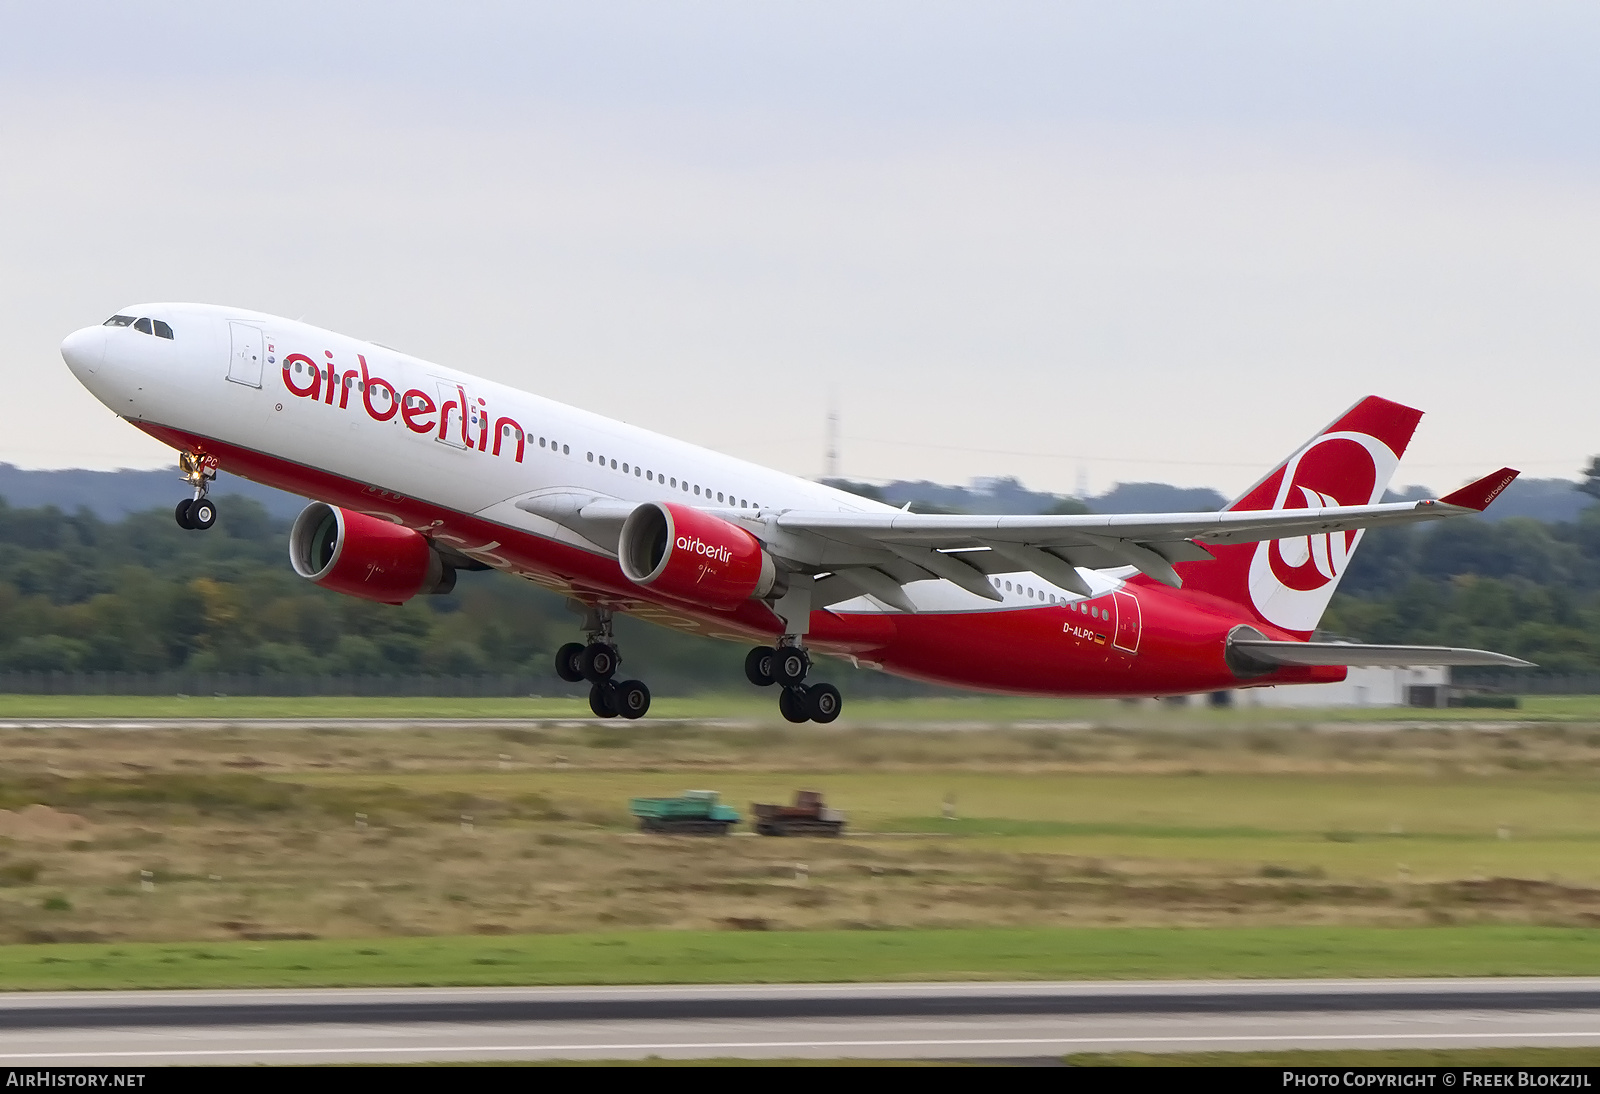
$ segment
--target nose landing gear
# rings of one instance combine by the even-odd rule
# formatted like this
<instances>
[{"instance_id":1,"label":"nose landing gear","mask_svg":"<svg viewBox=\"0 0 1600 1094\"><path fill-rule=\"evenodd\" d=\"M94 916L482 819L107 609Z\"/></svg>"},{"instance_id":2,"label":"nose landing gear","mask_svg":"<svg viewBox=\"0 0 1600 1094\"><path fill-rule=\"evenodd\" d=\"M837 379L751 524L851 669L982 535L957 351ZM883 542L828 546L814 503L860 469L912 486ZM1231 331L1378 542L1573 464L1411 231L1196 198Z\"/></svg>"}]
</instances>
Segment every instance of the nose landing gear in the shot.
<instances>
[{"instance_id":1,"label":"nose landing gear","mask_svg":"<svg viewBox=\"0 0 1600 1094\"><path fill-rule=\"evenodd\" d=\"M214 455L183 452L179 454L179 465L183 473L181 478L190 485L193 491L193 497L179 502L174 513L176 524L187 530L207 530L216 522L217 514L216 504L208 499L207 494L210 484L215 479L219 465L219 459Z\"/></svg>"},{"instance_id":2,"label":"nose landing gear","mask_svg":"<svg viewBox=\"0 0 1600 1094\"><path fill-rule=\"evenodd\" d=\"M630 720L642 717L649 709L651 698L648 687L638 679L616 682L613 678L621 662L612 631L612 613L604 608L586 608L587 643L566 643L555 654L555 670L560 678L570 683L590 681L589 706L596 717L606 718L621 716Z\"/></svg>"},{"instance_id":3,"label":"nose landing gear","mask_svg":"<svg viewBox=\"0 0 1600 1094\"><path fill-rule=\"evenodd\" d=\"M823 724L830 723L838 717L842 706L842 698L836 686L824 682L805 684L812 662L804 647L786 642L778 647L756 647L746 656L745 671L750 682L758 686L780 685L779 710L784 718L793 723L813 721Z\"/></svg>"}]
</instances>

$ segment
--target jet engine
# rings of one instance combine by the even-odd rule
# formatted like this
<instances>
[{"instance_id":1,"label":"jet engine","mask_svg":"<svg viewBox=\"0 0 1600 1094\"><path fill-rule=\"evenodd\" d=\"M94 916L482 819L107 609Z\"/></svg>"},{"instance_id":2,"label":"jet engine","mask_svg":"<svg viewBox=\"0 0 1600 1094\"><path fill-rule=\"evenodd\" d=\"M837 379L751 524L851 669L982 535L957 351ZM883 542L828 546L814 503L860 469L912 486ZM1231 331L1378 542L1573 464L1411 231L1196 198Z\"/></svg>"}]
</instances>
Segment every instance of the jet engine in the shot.
<instances>
[{"instance_id":1,"label":"jet engine","mask_svg":"<svg viewBox=\"0 0 1600 1094\"><path fill-rule=\"evenodd\" d=\"M680 600L721 608L734 608L747 599L764 597L772 592L779 576L773 560L751 533L725 520L679 503L652 503L638 505L624 523L619 542L619 560L624 574L634 582Z\"/></svg>"},{"instance_id":2,"label":"jet engine","mask_svg":"<svg viewBox=\"0 0 1600 1094\"><path fill-rule=\"evenodd\" d=\"M400 604L419 594L448 594L455 585L455 571L420 533L376 517L315 502L302 511L294 523L290 537L291 564L297 573L322 587L356 597L388 604Z\"/></svg>"}]
</instances>

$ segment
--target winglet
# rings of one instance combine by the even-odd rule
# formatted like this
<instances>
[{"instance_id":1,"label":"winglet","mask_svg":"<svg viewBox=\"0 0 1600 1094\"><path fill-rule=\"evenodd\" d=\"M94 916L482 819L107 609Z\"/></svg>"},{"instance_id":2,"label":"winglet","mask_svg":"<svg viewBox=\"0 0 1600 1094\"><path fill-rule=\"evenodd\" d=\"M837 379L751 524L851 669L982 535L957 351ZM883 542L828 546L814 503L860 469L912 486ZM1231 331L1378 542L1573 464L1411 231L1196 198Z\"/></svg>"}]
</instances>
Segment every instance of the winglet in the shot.
<instances>
[{"instance_id":1,"label":"winglet","mask_svg":"<svg viewBox=\"0 0 1600 1094\"><path fill-rule=\"evenodd\" d=\"M1441 503L1481 512L1517 478L1520 472L1509 468L1504 468L1479 479L1440 499Z\"/></svg>"}]
</instances>

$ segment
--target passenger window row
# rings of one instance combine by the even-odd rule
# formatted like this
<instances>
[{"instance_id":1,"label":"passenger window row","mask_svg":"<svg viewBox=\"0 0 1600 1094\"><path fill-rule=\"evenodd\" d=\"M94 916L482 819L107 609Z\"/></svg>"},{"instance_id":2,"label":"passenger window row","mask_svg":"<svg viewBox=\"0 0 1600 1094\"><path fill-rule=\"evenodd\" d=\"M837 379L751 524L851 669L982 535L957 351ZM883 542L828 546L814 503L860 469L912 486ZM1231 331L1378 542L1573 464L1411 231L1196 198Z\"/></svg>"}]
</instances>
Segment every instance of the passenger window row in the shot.
<instances>
[{"instance_id":1,"label":"passenger window row","mask_svg":"<svg viewBox=\"0 0 1600 1094\"><path fill-rule=\"evenodd\" d=\"M1064 597L1059 597L1031 587L998 578L992 578L992 582L996 589L1004 588L1006 592L1011 592L1054 605L1058 604L1067 606L1070 610L1090 615L1095 618L1110 621L1110 611L1101 607L1083 602L1073 602Z\"/></svg>"},{"instance_id":2,"label":"passenger window row","mask_svg":"<svg viewBox=\"0 0 1600 1094\"><path fill-rule=\"evenodd\" d=\"M703 497L709 502L713 496L718 503L743 508L760 508L760 504L720 491L713 492L712 488L691 483L687 480L679 481L676 477L658 473L624 461L620 462L614 458L609 460L602 454L597 456L593 451L587 454L589 462L639 478L689 492L698 497Z\"/></svg>"},{"instance_id":3,"label":"passenger window row","mask_svg":"<svg viewBox=\"0 0 1600 1094\"><path fill-rule=\"evenodd\" d=\"M131 327L140 333L149 334L170 340L174 338L173 330L166 322L145 317L136 318L122 315L114 315L102 325L113 327Z\"/></svg>"}]
</instances>

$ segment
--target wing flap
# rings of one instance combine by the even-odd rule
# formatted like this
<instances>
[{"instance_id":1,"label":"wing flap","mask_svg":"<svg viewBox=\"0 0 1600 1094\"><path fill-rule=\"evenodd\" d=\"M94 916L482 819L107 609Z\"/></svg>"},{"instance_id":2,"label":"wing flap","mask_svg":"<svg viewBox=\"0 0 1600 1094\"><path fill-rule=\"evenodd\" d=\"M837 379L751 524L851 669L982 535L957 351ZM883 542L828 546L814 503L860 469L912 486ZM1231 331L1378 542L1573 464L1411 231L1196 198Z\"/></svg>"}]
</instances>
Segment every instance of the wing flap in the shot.
<instances>
[{"instance_id":1,"label":"wing flap","mask_svg":"<svg viewBox=\"0 0 1600 1094\"><path fill-rule=\"evenodd\" d=\"M905 613L916 613L916 606L905 593L899 580L874 567L855 566L851 567L842 567L833 574L834 578L857 588L888 606Z\"/></svg>"}]
</instances>

